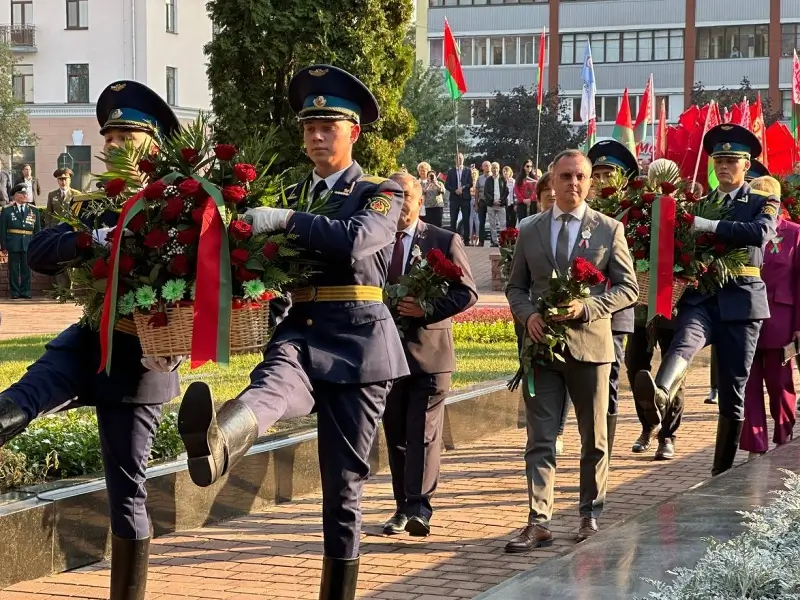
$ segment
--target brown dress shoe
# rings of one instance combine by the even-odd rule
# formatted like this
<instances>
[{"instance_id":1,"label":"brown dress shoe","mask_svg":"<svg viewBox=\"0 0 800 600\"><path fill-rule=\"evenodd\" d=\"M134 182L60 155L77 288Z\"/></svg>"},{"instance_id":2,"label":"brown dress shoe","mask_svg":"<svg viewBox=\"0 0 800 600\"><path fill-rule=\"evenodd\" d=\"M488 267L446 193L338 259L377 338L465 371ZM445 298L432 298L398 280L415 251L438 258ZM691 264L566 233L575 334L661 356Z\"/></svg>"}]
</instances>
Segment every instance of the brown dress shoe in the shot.
<instances>
[{"instance_id":1,"label":"brown dress shoe","mask_svg":"<svg viewBox=\"0 0 800 600\"><path fill-rule=\"evenodd\" d=\"M598 533L597 519L593 517L582 517L576 538L579 543L593 536Z\"/></svg>"},{"instance_id":2,"label":"brown dress shoe","mask_svg":"<svg viewBox=\"0 0 800 600\"><path fill-rule=\"evenodd\" d=\"M506 544L505 549L506 553L517 553L526 552L536 548L549 546L552 545L552 534L549 529L537 524L527 524L521 531L519 535L513 538Z\"/></svg>"}]
</instances>

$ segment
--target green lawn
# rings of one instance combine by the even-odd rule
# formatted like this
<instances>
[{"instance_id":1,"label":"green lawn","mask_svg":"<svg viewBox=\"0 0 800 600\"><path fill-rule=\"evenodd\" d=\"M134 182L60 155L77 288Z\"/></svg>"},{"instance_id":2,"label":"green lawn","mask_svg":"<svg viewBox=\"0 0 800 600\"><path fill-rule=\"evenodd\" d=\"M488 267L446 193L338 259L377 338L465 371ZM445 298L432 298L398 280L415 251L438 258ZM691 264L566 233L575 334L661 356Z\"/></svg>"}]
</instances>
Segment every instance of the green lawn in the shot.
<instances>
[{"instance_id":1,"label":"green lawn","mask_svg":"<svg viewBox=\"0 0 800 600\"><path fill-rule=\"evenodd\" d=\"M516 346L514 342L481 343L473 342L456 343L457 368L453 378L453 389L489 380L508 377L517 369ZM249 380L249 373L260 359L260 354L233 356L229 369L221 369L214 365L207 365L194 371L190 370L188 363L180 368L182 390L195 379L202 379L212 386L215 398L222 400L235 396ZM26 367L43 354L43 346L53 336L29 336L0 342L0 392L22 376Z\"/></svg>"}]
</instances>

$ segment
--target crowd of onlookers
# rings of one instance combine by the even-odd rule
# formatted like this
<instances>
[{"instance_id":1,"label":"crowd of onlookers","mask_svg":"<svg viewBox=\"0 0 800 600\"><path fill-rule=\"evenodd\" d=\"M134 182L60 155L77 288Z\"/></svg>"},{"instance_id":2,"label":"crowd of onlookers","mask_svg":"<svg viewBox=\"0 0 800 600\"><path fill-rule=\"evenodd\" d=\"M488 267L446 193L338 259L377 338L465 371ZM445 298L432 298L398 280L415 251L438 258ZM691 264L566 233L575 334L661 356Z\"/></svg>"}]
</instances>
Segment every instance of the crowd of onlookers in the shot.
<instances>
[{"instance_id":1,"label":"crowd of onlookers","mask_svg":"<svg viewBox=\"0 0 800 600\"><path fill-rule=\"evenodd\" d=\"M501 166L498 162L484 161L478 170L475 164L465 167L463 154L458 154L457 164L446 173L437 174L427 162L418 163L417 169L424 196L424 204L421 220L437 226L444 226L461 234L466 246L485 246L488 241L493 248L498 245L499 233L502 229L515 226L521 219L538 212L539 202L536 191L537 184L542 175L531 160L525 161L517 175L510 165Z\"/></svg>"}]
</instances>

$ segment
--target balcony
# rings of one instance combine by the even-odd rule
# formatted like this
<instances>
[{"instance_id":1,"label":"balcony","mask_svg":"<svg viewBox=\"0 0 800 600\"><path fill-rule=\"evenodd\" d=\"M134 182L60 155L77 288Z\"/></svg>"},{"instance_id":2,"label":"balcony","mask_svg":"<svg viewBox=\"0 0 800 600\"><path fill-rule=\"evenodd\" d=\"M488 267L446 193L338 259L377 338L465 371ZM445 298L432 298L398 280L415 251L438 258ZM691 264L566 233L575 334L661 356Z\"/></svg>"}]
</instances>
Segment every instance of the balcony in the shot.
<instances>
[{"instance_id":1,"label":"balcony","mask_svg":"<svg viewBox=\"0 0 800 600\"><path fill-rule=\"evenodd\" d=\"M9 46L13 52L22 53L30 53L37 52L37 48L35 42L35 26L31 24L15 25L0 25L0 42Z\"/></svg>"}]
</instances>

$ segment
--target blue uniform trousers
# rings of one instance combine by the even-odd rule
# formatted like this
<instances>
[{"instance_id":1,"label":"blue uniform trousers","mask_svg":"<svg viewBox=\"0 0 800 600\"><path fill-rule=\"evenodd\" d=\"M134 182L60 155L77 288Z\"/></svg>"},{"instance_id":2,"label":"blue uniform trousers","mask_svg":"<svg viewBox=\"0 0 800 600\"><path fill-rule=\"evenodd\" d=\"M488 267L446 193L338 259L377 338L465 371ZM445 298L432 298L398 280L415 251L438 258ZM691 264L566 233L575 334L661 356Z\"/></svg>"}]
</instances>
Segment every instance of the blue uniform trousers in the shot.
<instances>
[{"instance_id":1,"label":"blue uniform trousers","mask_svg":"<svg viewBox=\"0 0 800 600\"><path fill-rule=\"evenodd\" d=\"M96 405L101 448L111 517L111 531L122 539L141 539L150 536L146 509L145 471L152 443L161 416L161 405L128 402L105 395L115 385L115 379L96 373L98 365L89 345L83 343L98 335L89 331L87 336L73 336L75 329L71 328L46 345L45 354L29 367L21 379L3 392L25 412L29 420L76 400ZM146 377L152 381L170 383L175 374L147 373ZM127 390L129 382L116 379L118 390ZM125 358L116 353L114 364ZM127 371L139 370L138 362Z\"/></svg>"},{"instance_id":2,"label":"blue uniform trousers","mask_svg":"<svg viewBox=\"0 0 800 600\"><path fill-rule=\"evenodd\" d=\"M251 374L251 384L237 398L250 408L257 417L260 435L265 432L277 421L317 412L319 465L321 474L324 550L325 557L340 559L352 559L358 556L361 526L360 500L364 482L369 474L369 456L392 382L341 384L309 379L305 367L308 363L308 351L302 341L279 341L268 344L263 362L258 365Z\"/></svg>"},{"instance_id":3,"label":"blue uniform trousers","mask_svg":"<svg viewBox=\"0 0 800 600\"><path fill-rule=\"evenodd\" d=\"M618 414L618 404L619 388L621 367L625 362L625 353L624 346L627 333L620 333L612 332L615 352L615 359L611 366L609 385L609 402L608 415L614 415Z\"/></svg>"},{"instance_id":4,"label":"blue uniform trousers","mask_svg":"<svg viewBox=\"0 0 800 600\"><path fill-rule=\"evenodd\" d=\"M679 356L689 361L705 346L713 343L716 349L718 364L717 372L720 415L734 421L744 421L744 394L746 384L755 354L762 321L722 321L716 299L711 298L697 305L682 305L676 319L675 334L668 353Z\"/></svg>"}]
</instances>

